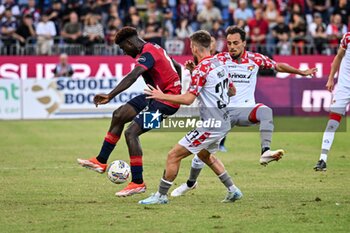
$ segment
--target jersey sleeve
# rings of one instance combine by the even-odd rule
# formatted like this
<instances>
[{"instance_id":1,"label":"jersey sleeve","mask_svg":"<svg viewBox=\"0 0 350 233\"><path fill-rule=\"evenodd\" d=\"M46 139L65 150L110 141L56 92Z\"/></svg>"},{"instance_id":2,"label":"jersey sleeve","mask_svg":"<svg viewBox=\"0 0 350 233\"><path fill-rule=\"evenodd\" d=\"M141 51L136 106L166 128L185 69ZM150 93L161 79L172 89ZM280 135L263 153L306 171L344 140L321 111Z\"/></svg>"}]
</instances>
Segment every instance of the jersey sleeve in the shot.
<instances>
[{"instance_id":1,"label":"jersey sleeve","mask_svg":"<svg viewBox=\"0 0 350 233\"><path fill-rule=\"evenodd\" d=\"M144 54L143 52L137 60L137 62L135 66L140 66L144 68L146 70L147 70L151 69L154 65L155 61L154 58L150 52L145 52Z\"/></svg>"},{"instance_id":2,"label":"jersey sleeve","mask_svg":"<svg viewBox=\"0 0 350 233\"><path fill-rule=\"evenodd\" d=\"M269 69L274 70L276 67L276 62L268 57L264 55L258 53L254 53L256 54L253 54L253 58L252 58L257 65L262 69Z\"/></svg>"},{"instance_id":3,"label":"jersey sleeve","mask_svg":"<svg viewBox=\"0 0 350 233\"><path fill-rule=\"evenodd\" d=\"M188 89L188 91L196 96L198 96L202 88L205 84L206 83L206 79L207 71L206 73L203 66L200 67L195 69L192 74L191 79L190 85Z\"/></svg>"},{"instance_id":4,"label":"jersey sleeve","mask_svg":"<svg viewBox=\"0 0 350 233\"><path fill-rule=\"evenodd\" d=\"M350 42L350 33L345 33L347 34L344 34L341 40L340 45L342 48L346 50L348 46L348 45Z\"/></svg>"}]
</instances>

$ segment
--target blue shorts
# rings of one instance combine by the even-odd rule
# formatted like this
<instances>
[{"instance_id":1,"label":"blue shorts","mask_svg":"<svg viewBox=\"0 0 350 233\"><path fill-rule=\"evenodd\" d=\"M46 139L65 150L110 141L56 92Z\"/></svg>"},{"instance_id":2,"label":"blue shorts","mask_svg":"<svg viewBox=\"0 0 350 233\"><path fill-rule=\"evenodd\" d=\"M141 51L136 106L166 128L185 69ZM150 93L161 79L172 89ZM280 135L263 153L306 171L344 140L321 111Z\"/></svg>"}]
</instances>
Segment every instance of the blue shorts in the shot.
<instances>
[{"instance_id":1,"label":"blue shorts","mask_svg":"<svg viewBox=\"0 0 350 233\"><path fill-rule=\"evenodd\" d=\"M160 123L168 116L175 114L178 110L178 109L165 104L153 99L146 99L146 94L142 94L136 97L135 97L126 103L133 107L138 114L133 120L139 125L144 132L148 131L155 128L160 128Z\"/></svg>"}]
</instances>

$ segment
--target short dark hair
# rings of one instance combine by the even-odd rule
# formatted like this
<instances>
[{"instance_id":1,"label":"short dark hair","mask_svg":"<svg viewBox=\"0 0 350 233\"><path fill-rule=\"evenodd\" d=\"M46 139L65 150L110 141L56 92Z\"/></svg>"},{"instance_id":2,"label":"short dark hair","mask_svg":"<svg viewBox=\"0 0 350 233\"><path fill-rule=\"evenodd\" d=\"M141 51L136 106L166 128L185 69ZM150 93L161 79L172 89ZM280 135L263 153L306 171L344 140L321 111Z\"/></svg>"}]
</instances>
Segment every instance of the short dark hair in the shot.
<instances>
[{"instance_id":1,"label":"short dark hair","mask_svg":"<svg viewBox=\"0 0 350 233\"><path fill-rule=\"evenodd\" d=\"M137 36L138 34L136 30L136 28L131 27L127 26L125 27L124 27L119 31L116 33L115 40L115 44L119 44L126 39L131 37L133 36Z\"/></svg>"},{"instance_id":2,"label":"short dark hair","mask_svg":"<svg viewBox=\"0 0 350 233\"><path fill-rule=\"evenodd\" d=\"M190 36L190 40L195 43L196 43L205 48L209 48L210 46L211 40L211 36L208 31L202 30L198 30L200 31L195 32Z\"/></svg>"},{"instance_id":3,"label":"short dark hair","mask_svg":"<svg viewBox=\"0 0 350 233\"><path fill-rule=\"evenodd\" d=\"M243 42L244 41L246 40L246 32L241 28L237 26L229 26L226 30L226 37L231 34L236 34L236 33L240 34L240 36Z\"/></svg>"}]
</instances>

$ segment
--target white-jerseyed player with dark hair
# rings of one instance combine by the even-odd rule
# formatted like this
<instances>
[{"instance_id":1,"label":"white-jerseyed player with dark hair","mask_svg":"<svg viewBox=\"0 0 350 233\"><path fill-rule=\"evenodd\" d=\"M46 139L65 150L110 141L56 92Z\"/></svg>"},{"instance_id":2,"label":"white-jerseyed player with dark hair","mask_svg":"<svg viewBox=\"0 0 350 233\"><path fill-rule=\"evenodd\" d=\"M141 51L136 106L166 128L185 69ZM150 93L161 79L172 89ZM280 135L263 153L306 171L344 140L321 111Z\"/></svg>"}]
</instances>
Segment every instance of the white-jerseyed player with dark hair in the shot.
<instances>
[{"instance_id":1,"label":"white-jerseyed player with dark hair","mask_svg":"<svg viewBox=\"0 0 350 233\"><path fill-rule=\"evenodd\" d=\"M317 68L308 69L303 71L295 68L283 63L277 63L268 57L258 53L253 53L245 50L246 42L246 34L240 27L232 26L227 28L226 33L227 45L229 52L220 53L215 56L221 59L230 59L232 64L228 64L229 70L236 89L236 95L231 98L229 108L232 127L237 126L248 126L260 124L261 151L260 164L265 166L270 162L277 161L283 156L284 152L282 149L276 150L271 150L270 147L274 128L273 121L273 113L271 108L263 104L257 104L255 101L255 91L258 73L259 69L273 69L279 72L284 72L293 74L297 74L305 76L314 74ZM177 196L183 195L187 192L195 188L197 184L197 178L205 164L196 156L192 159L192 164L189 179L177 188L170 195ZM190 70L193 68L193 64L185 63L186 67Z\"/></svg>"},{"instance_id":2,"label":"white-jerseyed player with dark hair","mask_svg":"<svg viewBox=\"0 0 350 233\"><path fill-rule=\"evenodd\" d=\"M334 89L334 76L339 69L338 82L331 104L330 109L329 119L325 131L323 135L322 144L321 154L319 160L314 168L315 171L326 171L327 167L326 165L328 152L331 148L336 131L339 126L342 117L346 112L346 107L350 102L350 32L347 32L343 37L340 43L340 46L331 66L331 69L326 86L326 87L331 93Z\"/></svg>"},{"instance_id":3,"label":"white-jerseyed player with dark hair","mask_svg":"<svg viewBox=\"0 0 350 233\"><path fill-rule=\"evenodd\" d=\"M228 69L225 63L225 60L221 60L216 57L211 57L210 52L210 44L211 38L208 32L202 30L196 32L190 37L191 41L191 49L194 56L195 63L198 64L194 69L192 73L190 87L186 93L175 97L164 93L158 88L157 89L150 86L150 90L144 90L149 98L168 101L173 103L190 105L197 97L199 102L199 107L200 117L203 122L213 120L221 122L215 126L206 127L204 123L203 126L195 129L186 134L173 148L168 154L165 171L159 185L158 192L139 202L141 204L164 204L168 203L167 194L171 186L177 175L180 165L182 159L192 154L195 154L212 169L227 189L227 194L223 202L234 202L242 197L241 191L236 187L221 161L213 155L218 149L219 144L221 140L228 132L231 128L227 106L230 100L230 96L234 94L234 87L230 79Z\"/></svg>"}]
</instances>

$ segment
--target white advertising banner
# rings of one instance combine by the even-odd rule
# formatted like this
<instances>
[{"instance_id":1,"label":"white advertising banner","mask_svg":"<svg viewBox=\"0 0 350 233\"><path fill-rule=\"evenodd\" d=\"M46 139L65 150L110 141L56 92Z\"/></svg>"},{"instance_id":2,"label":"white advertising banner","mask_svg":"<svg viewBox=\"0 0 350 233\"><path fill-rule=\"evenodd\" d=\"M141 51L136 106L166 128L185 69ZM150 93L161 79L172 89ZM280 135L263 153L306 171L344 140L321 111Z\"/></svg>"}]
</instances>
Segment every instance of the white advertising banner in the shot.
<instances>
[{"instance_id":1,"label":"white advertising banner","mask_svg":"<svg viewBox=\"0 0 350 233\"><path fill-rule=\"evenodd\" d=\"M0 119L20 119L21 117L21 89L20 80L12 80L0 79Z\"/></svg>"},{"instance_id":2,"label":"white advertising banner","mask_svg":"<svg viewBox=\"0 0 350 233\"><path fill-rule=\"evenodd\" d=\"M142 78L140 78L128 89L114 98L110 103L96 107L93 102L93 99L96 94L103 93L107 94L116 86L119 80L115 79L95 79L97 78L79 79L62 78L60 79L43 80L33 79L23 80L22 93L23 91L23 119L44 119L67 118L87 118L110 117L113 111L137 95L142 94L144 89L146 86Z\"/></svg>"}]
</instances>

